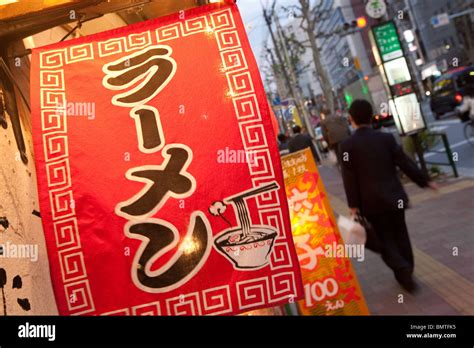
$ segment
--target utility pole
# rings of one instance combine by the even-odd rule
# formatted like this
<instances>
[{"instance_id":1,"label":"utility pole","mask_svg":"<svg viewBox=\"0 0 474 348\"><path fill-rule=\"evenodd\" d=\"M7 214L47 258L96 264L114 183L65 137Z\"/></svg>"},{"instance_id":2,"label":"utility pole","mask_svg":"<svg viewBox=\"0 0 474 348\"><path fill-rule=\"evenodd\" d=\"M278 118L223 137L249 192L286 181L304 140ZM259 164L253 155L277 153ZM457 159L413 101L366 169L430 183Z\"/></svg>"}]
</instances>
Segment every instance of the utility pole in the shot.
<instances>
[{"instance_id":1,"label":"utility pole","mask_svg":"<svg viewBox=\"0 0 474 348\"><path fill-rule=\"evenodd\" d=\"M290 82L295 94L296 101L299 105L303 111L301 115L304 117L306 125L309 129L308 125L307 114L305 105L304 105L300 90L298 87L298 82L295 71L291 62L290 55L288 52L288 48L286 45L286 41L281 28L280 22L276 16L275 21L278 37L281 43L281 47L282 49L285 62L288 67L290 78ZM312 132L308 129L312 137L314 132Z\"/></svg>"},{"instance_id":2,"label":"utility pole","mask_svg":"<svg viewBox=\"0 0 474 348\"><path fill-rule=\"evenodd\" d=\"M320 7L324 6L324 1L320 1L319 4L312 7L309 0L299 0L300 5L299 9L301 12L301 22L300 26L306 33L312 51L313 61L327 105L330 115L334 115L335 111L335 100L331 84L328 73L323 63L320 50L317 43L317 38L315 34L316 24L319 21L329 19L322 17L323 15L316 16L315 14L328 12ZM302 24L306 22L306 26Z\"/></svg>"},{"instance_id":3,"label":"utility pole","mask_svg":"<svg viewBox=\"0 0 474 348\"><path fill-rule=\"evenodd\" d=\"M277 63L276 63L274 55L271 49L267 48L267 52L269 56L271 61L273 74L277 83L277 90L279 91L280 89L281 80L279 72L277 68ZM280 127L282 131L290 131L287 126L282 113L282 108L280 104L278 107L278 114L277 119L278 117ZM280 96L281 98L281 96L280 92Z\"/></svg>"},{"instance_id":4,"label":"utility pole","mask_svg":"<svg viewBox=\"0 0 474 348\"><path fill-rule=\"evenodd\" d=\"M309 113L308 113L304 104L302 95L298 85L297 77L293 66L291 62L288 50L281 26L279 22L278 17L276 17L275 21L277 29L277 33L281 41L282 50L283 52L284 58L288 66L289 73L290 77L290 81L295 93L296 101L300 106L302 110L301 116L304 118L307 130L312 137L315 138L314 130L311 125L309 117Z\"/></svg>"},{"instance_id":5,"label":"utility pole","mask_svg":"<svg viewBox=\"0 0 474 348\"><path fill-rule=\"evenodd\" d=\"M276 3L274 2L270 13L262 6L263 15L270 34L271 39L275 49L275 53L283 74L284 79L288 90L290 95L295 102L299 115L305 116L305 108L301 98L299 96L299 91L292 82L292 81L288 72L285 65L285 61L280 51L280 47L284 45L284 41L279 41L282 43L279 44L278 40L273 30L272 25L272 18L274 14L274 8ZM314 139L314 131L309 126L308 130ZM281 50L286 53L286 46ZM290 65L287 66L292 73L292 69ZM306 118L305 121L306 124Z\"/></svg>"},{"instance_id":6,"label":"utility pole","mask_svg":"<svg viewBox=\"0 0 474 348\"><path fill-rule=\"evenodd\" d=\"M262 6L263 16L265 20L273 45L275 49L275 53L277 57L287 88L290 95L294 98L294 92L291 85L289 76L284 64L283 59L279 50L279 46L274 33L272 26L272 22L273 8L271 14L268 13L266 9Z\"/></svg>"},{"instance_id":7,"label":"utility pole","mask_svg":"<svg viewBox=\"0 0 474 348\"><path fill-rule=\"evenodd\" d=\"M411 52L409 51L408 46L404 38L401 38L401 47L404 55L407 61L407 65L411 76L416 79L412 82L417 85L415 89L418 89L417 93L420 111L423 118L423 109L421 104L422 100L422 85L418 69L415 63ZM418 132L409 136L415 149L416 154L417 154L421 169L424 174L429 178L429 174L424 156L424 150L422 146L420 137ZM388 10L385 16L385 20L390 20L392 15L394 15L393 19L397 31L399 36L402 37L399 32L403 24L399 18L395 14L398 12L393 3L387 1L387 6ZM410 7L408 7L409 15L412 19L413 14ZM402 4L406 5L405 0ZM422 49L419 47L420 51Z\"/></svg>"},{"instance_id":8,"label":"utility pole","mask_svg":"<svg viewBox=\"0 0 474 348\"><path fill-rule=\"evenodd\" d=\"M275 56L273 52L270 48L266 48L267 53L267 57L269 57L271 62L272 67L271 69L277 85L277 90L280 97L282 97L286 92L288 92L283 89L284 87L289 88L286 86L282 86L283 82L281 76L281 74L278 68L278 65L276 61Z\"/></svg>"}]
</instances>

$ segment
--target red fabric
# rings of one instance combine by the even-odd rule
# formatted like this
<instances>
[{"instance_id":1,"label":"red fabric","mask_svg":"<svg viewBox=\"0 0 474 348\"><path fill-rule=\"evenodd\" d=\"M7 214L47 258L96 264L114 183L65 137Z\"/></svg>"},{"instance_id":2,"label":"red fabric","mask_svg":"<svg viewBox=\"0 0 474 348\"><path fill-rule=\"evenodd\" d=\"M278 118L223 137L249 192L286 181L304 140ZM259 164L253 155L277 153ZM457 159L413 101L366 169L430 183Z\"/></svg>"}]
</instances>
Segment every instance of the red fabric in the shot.
<instances>
[{"instance_id":1,"label":"red fabric","mask_svg":"<svg viewBox=\"0 0 474 348\"><path fill-rule=\"evenodd\" d=\"M114 30L33 50L31 88L35 151L42 220L46 239L52 279L59 312L63 315L199 315L216 314L227 315L286 303L302 297L300 272L292 239L282 172L268 105L255 61L236 5L231 1L222 5L216 4ZM250 213L251 227L245 231L236 213L245 215L232 197L245 192L255 195L243 199ZM120 95L145 82L140 90L152 97L136 96L120 104ZM145 54L152 54L149 71L133 81L126 74L128 68L133 74L146 64ZM130 173L139 167L156 181L131 179ZM140 130L140 113L157 121ZM154 202L160 195L159 190L166 186L172 188L166 199ZM234 153L245 150L249 159L240 164ZM124 202L135 200L141 206L134 210ZM140 139L152 142L155 146L139 147ZM164 173L167 160L175 166ZM266 186L267 192L250 192ZM193 235L186 239L188 228ZM161 136L156 128L161 123Z\"/></svg>"}]
</instances>

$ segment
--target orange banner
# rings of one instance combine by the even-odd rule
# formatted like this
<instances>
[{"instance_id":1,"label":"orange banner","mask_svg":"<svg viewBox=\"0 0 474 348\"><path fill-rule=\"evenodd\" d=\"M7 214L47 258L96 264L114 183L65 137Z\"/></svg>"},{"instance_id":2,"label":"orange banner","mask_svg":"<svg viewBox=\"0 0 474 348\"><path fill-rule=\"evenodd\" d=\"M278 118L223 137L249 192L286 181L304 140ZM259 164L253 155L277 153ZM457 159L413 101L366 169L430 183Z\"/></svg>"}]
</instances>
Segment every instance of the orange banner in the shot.
<instances>
[{"instance_id":1,"label":"orange banner","mask_svg":"<svg viewBox=\"0 0 474 348\"><path fill-rule=\"evenodd\" d=\"M368 309L349 257L363 259L365 251L362 246L350 245L345 245L338 230L337 224L324 187L310 150L306 149L299 152L282 157L282 162L287 196L289 204L293 236L302 272L305 294L305 299L298 303L302 315L369 315Z\"/></svg>"}]
</instances>

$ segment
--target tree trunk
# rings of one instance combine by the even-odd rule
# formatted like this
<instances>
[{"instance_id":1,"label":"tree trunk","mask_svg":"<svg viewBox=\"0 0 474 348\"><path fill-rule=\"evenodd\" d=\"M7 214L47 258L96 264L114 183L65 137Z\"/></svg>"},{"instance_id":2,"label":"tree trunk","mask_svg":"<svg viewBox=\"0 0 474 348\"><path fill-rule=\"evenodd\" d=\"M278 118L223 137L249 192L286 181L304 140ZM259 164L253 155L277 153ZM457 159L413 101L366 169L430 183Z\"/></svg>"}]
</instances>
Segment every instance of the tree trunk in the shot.
<instances>
[{"instance_id":1,"label":"tree trunk","mask_svg":"<svg viewBox=\"0 0 474 348\"><path fill-rule=\"evenodd\" d=\"M289 74L285 66L285 63L282 57L280 50L280 45L279 45L272 28L272 22L273 10L270 16L263 7L263 15L266 23L274 46L274 50L278 60L287 88L289 95L295 100L297 111L298 109L299 114L303 115L305 109L301 109L301 105L298 102L297 92L292 85ZM272 9L276 3L274 2Z\"/></svg>"},{"instance_id":2,"label":"tree trunk","mask_svg":"<svg viewBox=\"0 0 474 348\"><path fill-rule=\"evenodd\" d=\"M327 106L331 116L335 116L335 102L331 84L326 70L323 66L321 60L321 54L318 47L314 30L315 30L315 22L311 18L310 9L310 5L308 0L299 0L301 5L302 16L302 20L306 23L306 28L302 27L305 30L309 40L312 52L314 65L318 74L322 90L327 103Z\"/></svg>"}]
</instances>

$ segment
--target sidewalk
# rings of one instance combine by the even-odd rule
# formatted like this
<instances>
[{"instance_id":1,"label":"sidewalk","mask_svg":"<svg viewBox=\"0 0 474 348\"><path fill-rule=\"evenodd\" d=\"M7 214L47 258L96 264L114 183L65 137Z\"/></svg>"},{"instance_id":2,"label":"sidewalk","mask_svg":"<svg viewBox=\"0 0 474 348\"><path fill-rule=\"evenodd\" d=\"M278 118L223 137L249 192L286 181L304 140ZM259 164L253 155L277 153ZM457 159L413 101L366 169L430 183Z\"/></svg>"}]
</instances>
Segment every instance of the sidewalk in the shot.
<instances>
[{"instance_id":1,"label":"sidewalk","mask_svg":"<svg viewBox=\"0 0 474 348\"><path fill-rule=\"evenodd\" d=\"M440 193L424 190L411 183L404 186L410 198L411 208L407 210L407 223L415 253L415 278L419 286L419 291L412 295L403 290L394 279L392 271L384 264L379 255L367 250L364 262L352 261L371 313L375 315L441 315L474 314L474 179L459 178L440 183ZM349 215L341 177L336 168L322 165L318 168L324 181L335 214Z\"/></svg>"}]
</instances>

